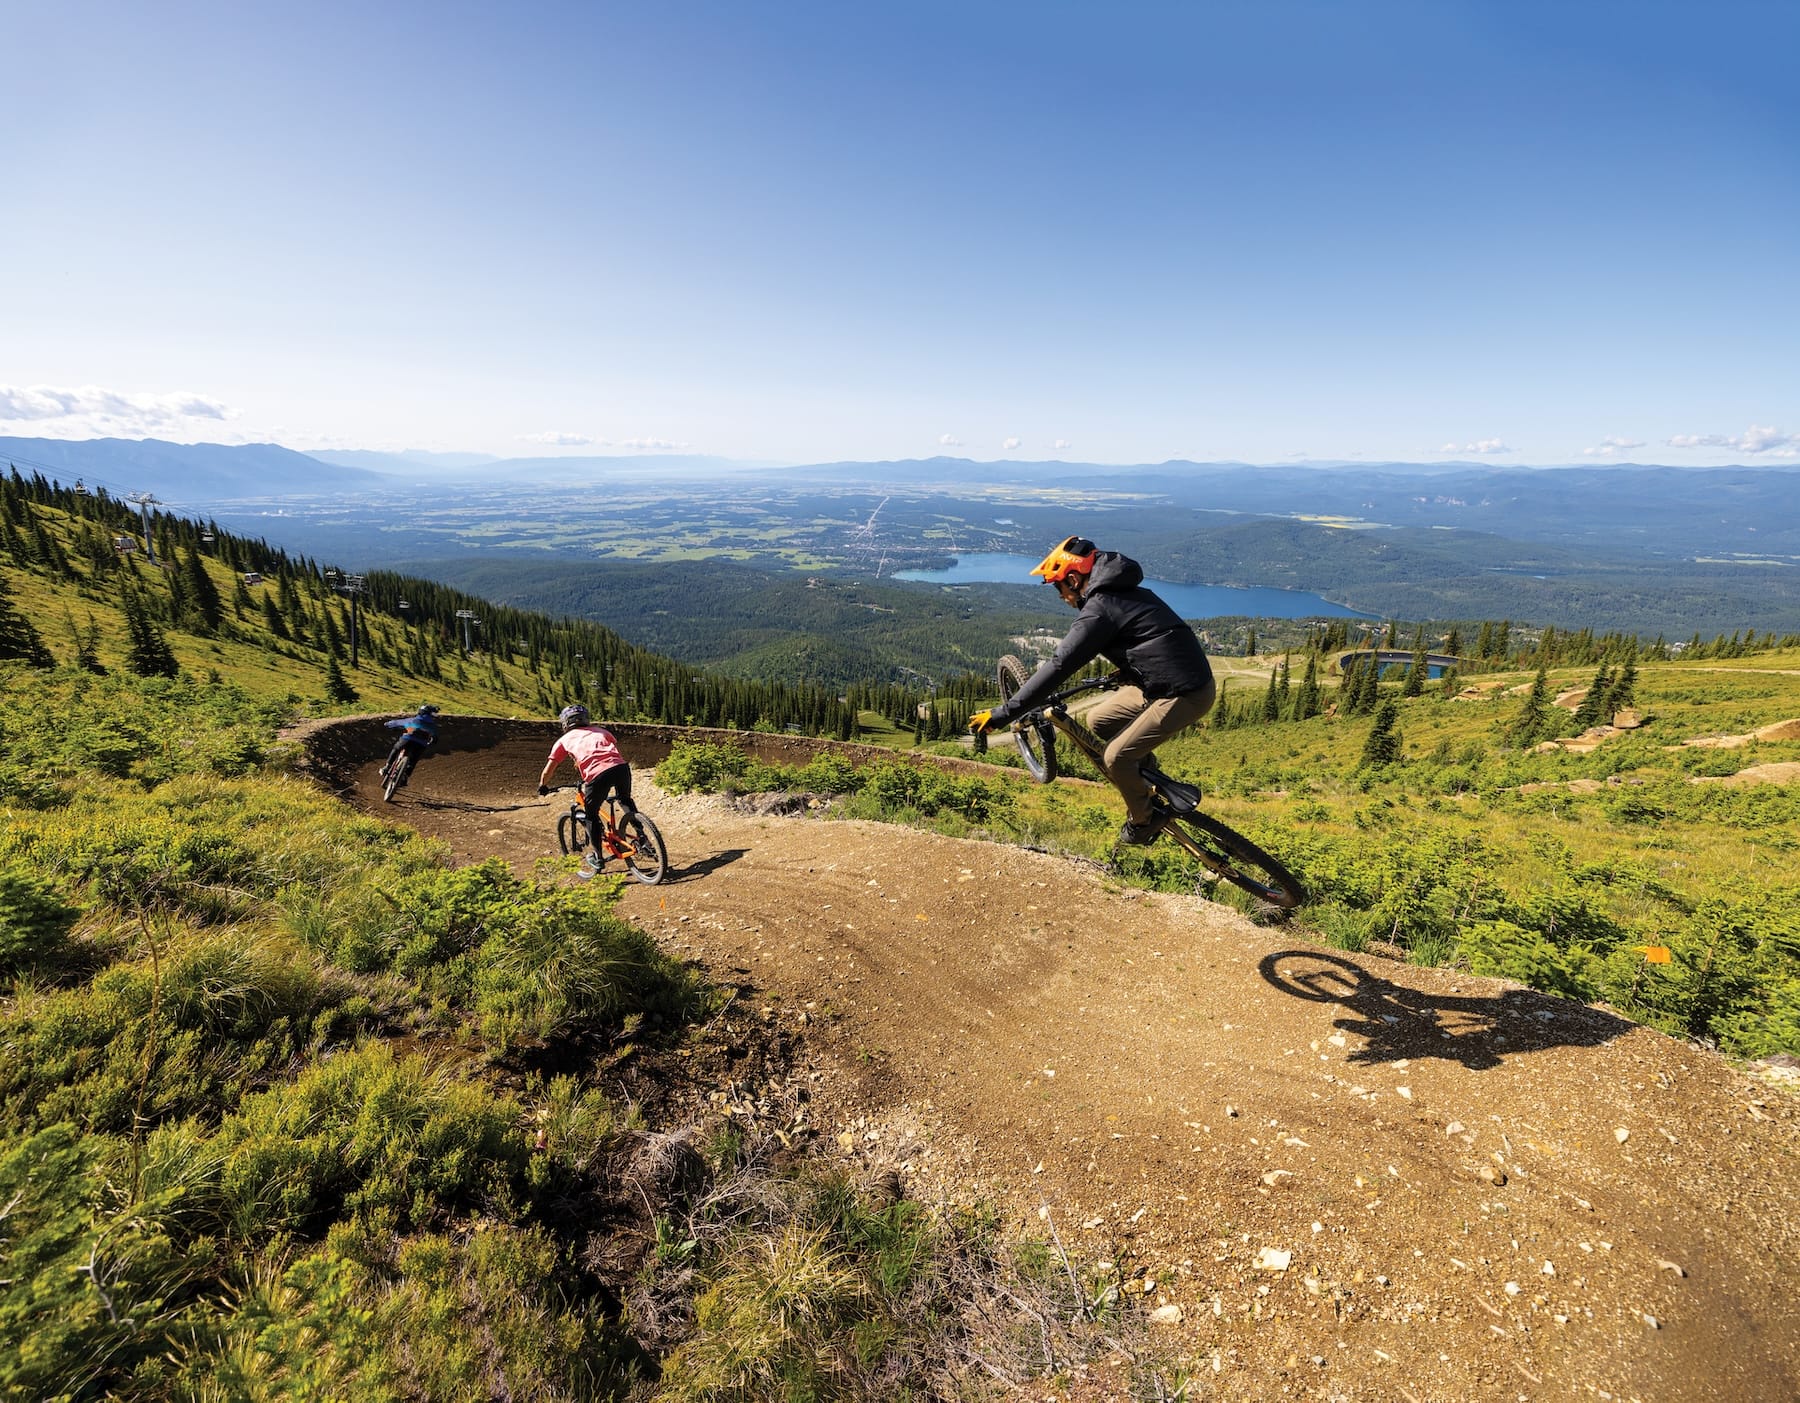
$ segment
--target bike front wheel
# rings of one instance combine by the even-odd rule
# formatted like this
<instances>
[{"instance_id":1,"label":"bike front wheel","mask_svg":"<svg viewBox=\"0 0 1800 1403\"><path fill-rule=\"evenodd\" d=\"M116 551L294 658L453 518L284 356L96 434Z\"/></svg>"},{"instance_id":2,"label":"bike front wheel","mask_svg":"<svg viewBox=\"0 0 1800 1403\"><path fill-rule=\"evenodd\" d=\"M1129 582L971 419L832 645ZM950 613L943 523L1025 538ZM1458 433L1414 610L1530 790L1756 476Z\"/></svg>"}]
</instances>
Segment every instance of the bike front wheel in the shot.
<instances>
[{"instance_id":1,"label":"bike front wheel","mask_svg":"<svg viewBox=\"0 0 1800 1403\"><path fill-rule=\"evenodd\" d=\"M403 753L387 766L383 772L383 794L384 802L391 803L397 790L404 782L411 765L411 754Z\"/></svg>"},{"instance_id":2,"label":"bike front wheel","mask_svg":"<svg viewBox=\"0 0 1800 1403\"><path fill-rule=\"evenodd\" d=\"M590 842L585 816L578 812L564 813L558 820L557 832L560 849L564 855L580 855Z\"/></svg>"},{"instance_id":3,"label":"bike front wheel","mask_svg":"<svg viewBox=\"0 0 1800 1403\"><path fill-rule=\"evenodd\" d=\"M662 836L654 823L641 813L635 812L618 820L617 830L630 849L623 854L627 866L635 879L646 885L656 885L664 880L668 865L666 849Z\"/></svg>"},{"instance_id":4,"label":"bike front wheel","mask_svg":"<svg viewBox=\"0 0 1800 1403\"><path fill-rule=\"evenodd\" d=\"M1217 876L1235 885L1260 901L1283 910L1296 908L1306 900L1306 890L1281 863L1230 827L1209 816L1198 812L1168 819L1167 830L1170 838Z\"/></svg>"},{"instance_id":5,"label":"bike front wheel","mask_svg":"<svg viewBox=\"0 0 1800 1403\"><path fill-rule=\"evenodd\" d=\"M1057 776L1054 727L1040 715L1034 715L1014 725L1013 734L1025 768L1038 783L1051 783ZM1030 675L1026 665L1017 656L1007 655L998 660L996 678L1003 701L1010 701Z\"/></svg>"}]
</instances>

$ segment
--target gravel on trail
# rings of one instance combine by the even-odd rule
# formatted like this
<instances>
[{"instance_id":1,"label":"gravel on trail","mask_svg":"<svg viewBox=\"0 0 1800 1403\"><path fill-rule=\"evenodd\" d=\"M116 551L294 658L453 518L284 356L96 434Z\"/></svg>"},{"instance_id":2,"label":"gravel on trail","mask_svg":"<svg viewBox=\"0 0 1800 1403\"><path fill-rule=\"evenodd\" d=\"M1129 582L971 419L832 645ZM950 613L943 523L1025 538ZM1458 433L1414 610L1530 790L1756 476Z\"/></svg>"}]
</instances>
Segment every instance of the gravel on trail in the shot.
<instances>
[{"instance_id":1,"label":"gravel on trail","mask_svg":"<svg viewBox=\"0 0 1800 1403\"><path fill-rule=\"evenodd\" d=\"M1169 1355L1189 1359L1199 1397L1430 1401L1479 1399L1790 1400L1800 1388L1800 1100L1715 1055L1596 1008L1468 974L1325 950L1290 928L1258 926L1222 904L1126 889L1086 864L1006 845L817 815L757 815L716 796L664 795L640 769L637 796L666 838L672 871L663 886L625 885L620 911L799 1040L819 1152L899 1175L910 1195L928 1201L997 1204L1021 1232L1056 1233L1078 1260L1117 1262ZM555 819L570 797L534 794L555 727L512 722L507 735L428 757L392 806L380 802L378 736L337 754L334 776L347 803L445 841L460 862L499 856L523 871L555 848Z\"/></svg>"}]
</instances>

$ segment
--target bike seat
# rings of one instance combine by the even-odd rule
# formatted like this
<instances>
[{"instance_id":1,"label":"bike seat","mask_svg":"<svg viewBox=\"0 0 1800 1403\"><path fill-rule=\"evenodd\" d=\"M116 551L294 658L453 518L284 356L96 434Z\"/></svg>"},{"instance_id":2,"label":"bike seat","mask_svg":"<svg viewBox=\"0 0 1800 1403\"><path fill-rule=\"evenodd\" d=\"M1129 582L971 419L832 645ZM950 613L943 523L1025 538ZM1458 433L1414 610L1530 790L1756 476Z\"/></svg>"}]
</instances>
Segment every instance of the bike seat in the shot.
<instances>
[{"instance_id":1,"label":"bike seat","mask_svg":"<svg viewBox=\"0 0 1800 1403\"><path fill-rule=\"evenodd\" d=\"M1198 786L1175 779L1153 764L1145 763L1139 766L1139 773L1152 787L1172 812L1179 814L1191 813L1199 807L1203 794Z\"/></svg>"}]
</instances>

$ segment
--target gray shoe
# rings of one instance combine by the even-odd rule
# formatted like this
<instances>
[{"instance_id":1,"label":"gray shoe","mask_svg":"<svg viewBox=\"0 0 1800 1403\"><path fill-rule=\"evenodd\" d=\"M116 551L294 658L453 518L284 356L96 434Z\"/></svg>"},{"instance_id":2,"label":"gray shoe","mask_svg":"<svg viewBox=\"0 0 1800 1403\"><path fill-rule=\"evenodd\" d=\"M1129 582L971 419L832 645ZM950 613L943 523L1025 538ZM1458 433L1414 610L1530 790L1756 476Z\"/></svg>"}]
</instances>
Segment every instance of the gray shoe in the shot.
<instances>
[{"instance_id":1,"label":"gray shoe","mask_svg":"<svg viewBox=\"0 0 1800 1403\"><path fill-rule=\"evenodd\" d=\"M1143 846L1153 843L1167 822L1161 816L1152 815L1149 819L1141 823L1127 821L1122 827L1119 834L1119 841L1126 844Z\"/></svg>"}]
</instances>

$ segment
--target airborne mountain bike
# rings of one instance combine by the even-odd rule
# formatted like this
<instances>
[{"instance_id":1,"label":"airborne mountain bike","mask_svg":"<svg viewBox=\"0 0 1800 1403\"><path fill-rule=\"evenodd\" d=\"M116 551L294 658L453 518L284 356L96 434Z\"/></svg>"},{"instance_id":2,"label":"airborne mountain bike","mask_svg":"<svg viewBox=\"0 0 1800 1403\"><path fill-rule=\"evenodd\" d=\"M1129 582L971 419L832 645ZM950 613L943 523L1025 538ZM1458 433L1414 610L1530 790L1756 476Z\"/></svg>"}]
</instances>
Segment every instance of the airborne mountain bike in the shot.
<instances>
[{"instance_id":1,"label":"airborne mountain bike","mask_svg":"<svg viewBox=\"0 0 1800 1403\"><path fill-rule=\"evenodd\" d=\"M635 879L647 885L657 885L665 879L668 864L665 844L658 828L640 809L620 815L616 796L609 794L603 803L601 833L592 835L587 816L579 797L557 821L558 842L564 855L582 855L596 872L602 869L608 860L620 858Z\"/></svg>"},{"instance_id":2,"label":"airborne mountain bike","mask_svg":"<svg viewBox=\"0 0 1800 1403\"><path fill-rule=\"evenodd\" d=\"M1201 792L1197 786L1173 778L1148 760L1139 769L1151 789L1153 819L1167 837L1217 878L1231 883L1265 904L1287 910L1298 906L1307 898L1304 888L1281 863L1227 825L1200 811ZM1047 697L1036 709L1018 718L1011 727L1025 768L1038 783L1050 784L1058 775L1056 740L1059 731L1104 774L1104 742L1069 712L1068 701L1085 693L1116 688L1120 679L1116 674L1078 682ZM1008 654L997 664L997 679L1002 699L1009 701L1031 675L1021 659Z\"/></svg>"}]
</instances>

